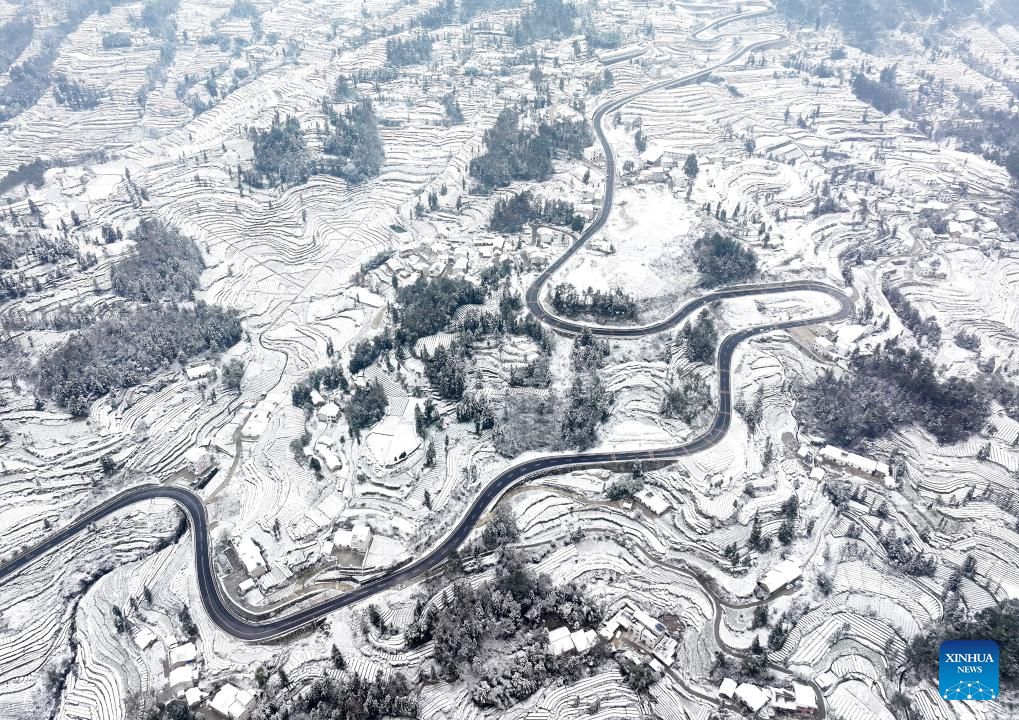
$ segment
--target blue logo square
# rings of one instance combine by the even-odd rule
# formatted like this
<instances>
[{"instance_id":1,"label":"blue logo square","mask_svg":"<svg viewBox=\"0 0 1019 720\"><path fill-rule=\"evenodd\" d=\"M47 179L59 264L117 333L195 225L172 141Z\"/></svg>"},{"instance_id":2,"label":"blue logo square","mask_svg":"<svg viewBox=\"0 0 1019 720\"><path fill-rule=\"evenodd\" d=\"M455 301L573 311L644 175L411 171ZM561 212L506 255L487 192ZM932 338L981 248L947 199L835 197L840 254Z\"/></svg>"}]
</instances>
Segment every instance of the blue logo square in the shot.
<instances>
[{"instance_id":1,"label":"blue logo square","mask_svg":"<svg viewBox=\"0 0 1019 720\"><path fill-rule=\"evenodd\" d=\"M999 649L997 643L993 641L952 640L941 643L939 650L939 692L944 700L980 701L995 700L999 694Z\"/></svg>"}]
</instances>

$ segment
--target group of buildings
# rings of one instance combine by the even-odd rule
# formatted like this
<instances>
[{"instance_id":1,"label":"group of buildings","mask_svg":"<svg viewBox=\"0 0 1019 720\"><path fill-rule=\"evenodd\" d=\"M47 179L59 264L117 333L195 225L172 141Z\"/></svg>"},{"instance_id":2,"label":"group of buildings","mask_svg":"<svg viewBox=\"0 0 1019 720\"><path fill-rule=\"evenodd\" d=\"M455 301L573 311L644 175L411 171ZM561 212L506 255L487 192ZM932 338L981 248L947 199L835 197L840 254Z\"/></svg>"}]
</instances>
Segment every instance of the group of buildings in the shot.
<instances>
[{"instance_id":1,"label":"group of buildings","mask_svg":"<svg viewBox=\"0 0 1019 720\"><path fill-rule=\"evenodd\" d=\"M230 683L214 686L210 692L199 687L199 651L194 642L179 643L171 636L165 642L167 649L165 668L167 680L166 690L169 697L182 697L190 709L196 708L204 702L207 709L214 712L206 716L220 720L248 720L257 703L257 697L252 691L241 689ZM154 633L147 628L141 628L135 635L134 640L143 651L153 645L157 639Z\"/></svg>"},{"instance_id":2,"label":"group of buildings","mask_svg":"<svg viewBox=\"0 0 1019 720\"><path fill-rule=\"evenodd\" d=\"M776 713L814 715L818 709L815 693L811 687L800 683L792 683L792 688L762 687L749 683L738 683L731 678L725 678L720 685L718 692L719 699L743 706L752 713L762 717L770 717Z\"/></svg>"},{"instance_id":3,"label":"group of buildings","mask_svg":"<svg viewBox=\"0 0 1019 720\"><path fill-rule=\"evenodd\" d=\"M624 656L635 665L647 665L661 677L675 661L679 642L669 634L664 624L640 609L622 608L596 631L589 629L582 629L571 632L566 626L549 631L549 650L552 655L557 656L573 652L584 654L600 641L626 647Z\"/></svg>"}]
</instances>

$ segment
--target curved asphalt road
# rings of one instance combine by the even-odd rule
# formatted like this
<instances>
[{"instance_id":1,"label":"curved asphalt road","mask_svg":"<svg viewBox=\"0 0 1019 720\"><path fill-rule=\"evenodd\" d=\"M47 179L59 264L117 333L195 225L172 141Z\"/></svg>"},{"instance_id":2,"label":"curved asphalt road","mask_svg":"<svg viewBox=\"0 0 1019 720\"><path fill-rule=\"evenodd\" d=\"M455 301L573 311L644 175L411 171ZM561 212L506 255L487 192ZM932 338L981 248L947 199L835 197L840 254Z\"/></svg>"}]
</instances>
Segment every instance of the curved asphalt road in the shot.
<instances>
[{"instance_id":1,"label":"curved asphalt road","mask_svg":"<svg viewBox=\"0 0 1019 720\"><path fill-rule=\"evenodd\" d=\"M676 327L702 307L717 300L802 291L821 293L835 300L839 309L825 315L743 329L724 338L718 349L719 405L711 425L704 434L682 445L649 450L601 451L543 456L508 468L489 482L448 535L424 556L344 594L278 618L245 611L223 595L212 567L207 514L201 498L185 488L153 484L134 487L91 509L69 525L0 567L0 583L96 522L137 502L155 499L174 500L187 515L192 529L197 580L205 611L219 628L240 640L263 641L287 635L335 611L412 580L443 563L465 541L483 514L508 488L542 474L585 467L628 467L637 461L657 463L701 452L720 442L728 431L732 419L731 364L737 345L752 337L778 330L844 319L851 313L851 302L844 292L826 284L809 280L732 287L710 292L685 304L668 318L649 325L634 327L612 327L591 325L563 318L547 310L541 301L543 287L585 243L603 227L612 208L615 180L615 156L601 126L603 118L640 95L699 82L716 70L749 53L772 46L781 38L772 38L744 46L716 64L675 80L660 82L609 101L594 111L593 126L606 158L606 188L601 212L559 259L552 263L526 291L526 307L540 320L560 332L577 334L586 328L599 337L631 338L652 335ZM757 9L717 20L700 32L768 12ZM718 637L719 608L714 626Z\"/></svg>"}]
</instances>

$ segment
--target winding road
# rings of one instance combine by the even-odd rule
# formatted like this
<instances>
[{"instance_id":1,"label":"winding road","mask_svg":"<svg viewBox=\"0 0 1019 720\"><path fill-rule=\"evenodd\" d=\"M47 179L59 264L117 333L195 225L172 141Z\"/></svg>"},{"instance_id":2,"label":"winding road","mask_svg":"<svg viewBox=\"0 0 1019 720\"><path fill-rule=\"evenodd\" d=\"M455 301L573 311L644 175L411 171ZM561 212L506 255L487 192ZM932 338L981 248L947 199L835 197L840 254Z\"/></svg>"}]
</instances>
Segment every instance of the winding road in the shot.
<instances>
[{"instance_id":1,"label":"winding road","mask_svg":"<svg viewBox=\"0 0 1019 720\"><path fill-rule=\"evenodd\" d=\"M92 509L0 568L0 583L101 519L138 502L162 498L177 503L187 515L193 535L195 567L202 603L211 620L223 631L245 641L264 641L287 635L335 611L411 581L441 564L464 543L479 520L507 489L541 475L578 468L631 466L636 461L655 463L699 453L719 443L728 432L732 420L731 365L737 346L754 336L790 328L843 320L851 314L852 304L845 292L832 286L809 280L730 287L710 292L688 302L665 319L648 325L629 327L597 326L560 317L544 306L542 294L548 282L586 242L603 228L612 210L615 186L616 159L602 127L603 118L636 98L649 93L699 82L715 71L748 54L774 45L783 39L775 36L744 46L713 65L680 78L656 83L606 102L595 110L592 122L606 159L605 195L599 214L572 245L535 280L526 293L526 307L536 318L561 333L576 334L586 329L600 337L633 338L658 334L677 327L698 310L714 301L804 291L822 294L836 302L837 309L826 314L743 329L724 337L717 350L718 404L713 420L705 432L689 442L669 447L616 451L606 450L548 455L514 465L490 480L450 532L423 556L343 595L330 598L278 618L245 611L223 595L212 564L207 512L202 499L185 488L154 484L133 487ZM769 12L770 8L757 8L718 19L699 32L713 31L726 24ZM716 638L721 612L719 598L710 591L715 607ZM816 687L823 718L823 699ZM739 651L723 646L729 653L739 655Z\"/></svg>"}]
</instances>

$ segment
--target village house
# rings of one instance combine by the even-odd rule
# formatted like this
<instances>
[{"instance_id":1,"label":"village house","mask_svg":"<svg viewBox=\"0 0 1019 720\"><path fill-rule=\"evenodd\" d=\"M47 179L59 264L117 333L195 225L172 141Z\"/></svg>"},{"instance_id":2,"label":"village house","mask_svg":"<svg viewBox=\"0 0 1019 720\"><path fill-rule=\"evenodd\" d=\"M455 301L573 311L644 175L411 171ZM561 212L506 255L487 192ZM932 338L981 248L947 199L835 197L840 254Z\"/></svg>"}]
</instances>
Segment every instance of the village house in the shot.
<instances>
[{"instance_id":1,"label":"village house","mask_svg":"<svg viewBox=\"0 0 1019 720\"><path fill-rule=\"evenodd\" d=\"M759 590L767 596L771 595L799 580L802 575L802 567L791 559L781 561L768 571L758 582Z\"/></svg>"},{"instance_id":2,"label":"village house","mask_svg":"<svg viewBox=\"0 0 1019 720\"><path fill-rule=\"evenodd\" d=\"M235 544L235 548L238 558L241 562L249 576L253 578L259 578L266 574L267 568L260 549L248 535L244 535L237 540Z\"/></svg>"},{"instance_id":3,"label":"village house","mask_svg":"<svg viewBox=\"0 0 1019 720\"><path fill-rule=\"evenodd\" d=\"M232 684L228 683L221 687L208 703L209 707L223 718L230 720L247 720L256 704L256 697L253 693L238 688Z\"/></svg>"}]
</instances>

